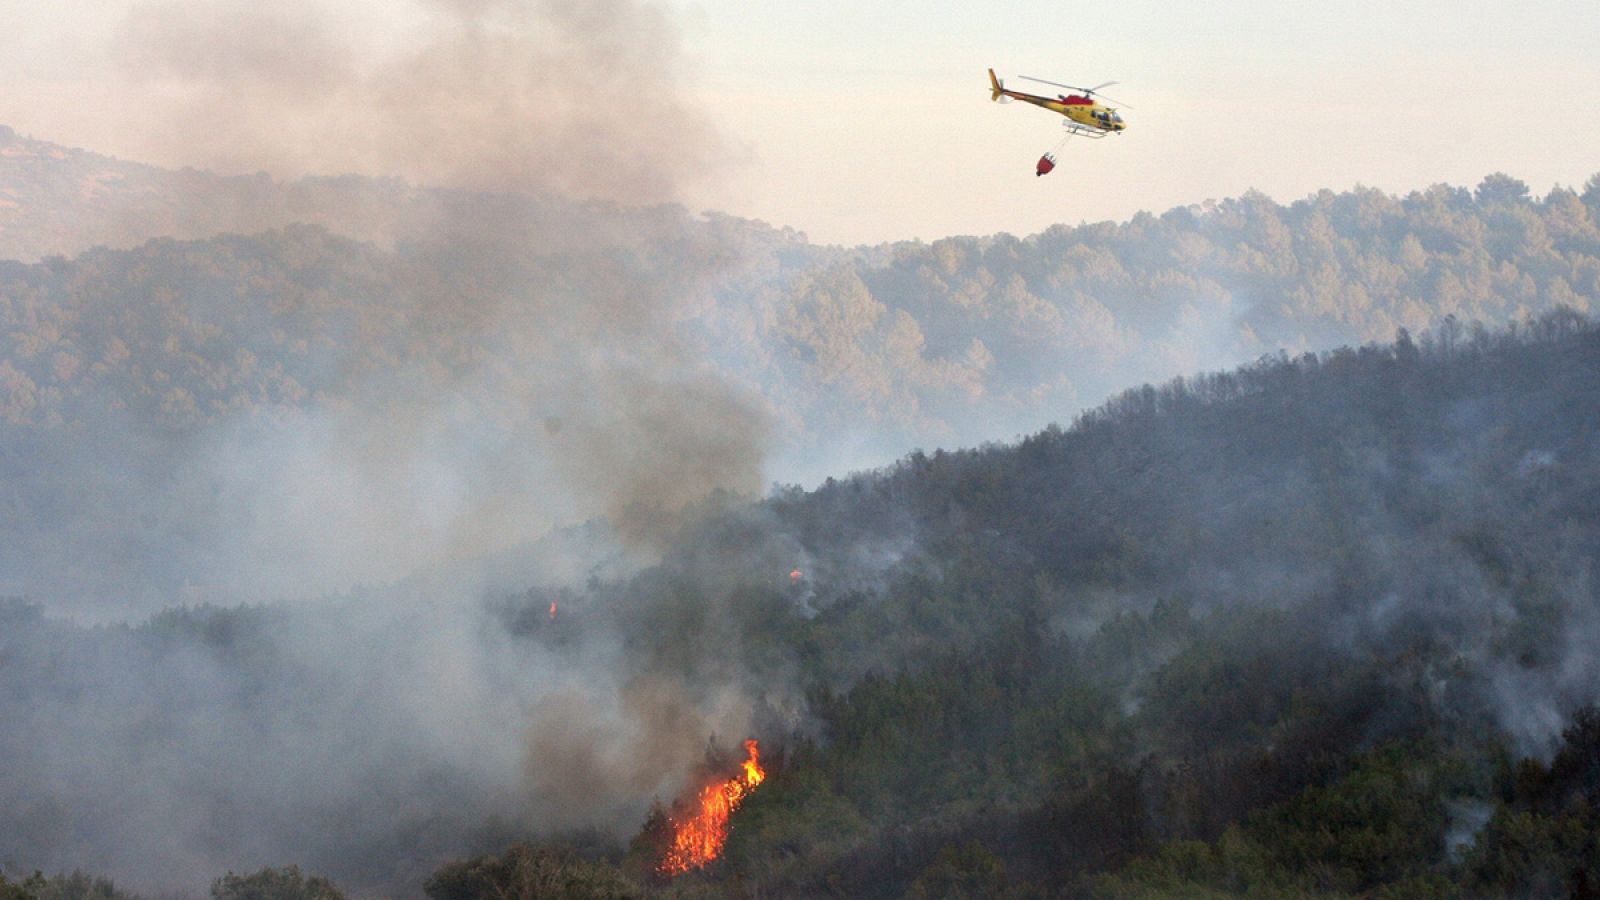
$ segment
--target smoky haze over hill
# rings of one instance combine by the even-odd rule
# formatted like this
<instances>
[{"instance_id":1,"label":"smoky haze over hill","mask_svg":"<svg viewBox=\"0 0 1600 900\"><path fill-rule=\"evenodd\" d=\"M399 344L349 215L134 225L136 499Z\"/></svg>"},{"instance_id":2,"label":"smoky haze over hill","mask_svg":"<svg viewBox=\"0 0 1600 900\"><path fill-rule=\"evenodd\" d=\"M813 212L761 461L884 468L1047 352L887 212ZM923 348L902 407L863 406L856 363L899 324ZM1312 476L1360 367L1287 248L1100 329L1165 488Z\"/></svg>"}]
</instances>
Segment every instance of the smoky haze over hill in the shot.
<instances>
[{"instance_id":1,"label":"smoky haze over hill","mask_svg":"<svg viewBox=\"0 0 1600 900\"><path fill-rule=\"evenodd\" d=\"M979 867L1001 883L1089 887L1101 874L1193 894L1209 869L1158 867L1164 841L1189 840L1281 868L1283 893L1377 886L1410 875L1458 879L1469 893L1494 894L1505 875L1490 812L1527 815L1505 772L1521 756L1517 791L1549 791L1540 765L1561 763L1567 724L1595 694L1596 429L1600 355L1594 324L1561 310L1506 333L1453 325L1390 345L1266 359L1247 367L1128 391L1076 421L1009 446L911 455L892 468L712 511L664 541L659 565L586 570L585 584L496 591L474 567L299 607L171 610L134 626L86 627L10 602L0 632L0 842L8 868L84 866L153 889L292 860L362 889L411 892L441 860L530 836L605 844L568 829L599 826L624 841L639 830L651 800L673 796L712 742L761 735L777 774L751 798L710 889L896 896L953 864L939 848L976 843L1007 865ZM533 567L554 570L577 554L553 541L538 547Z\"/></svg>"},{"instance_id":2,"label":"smoky haze over hill","mask_svg":"<svg viewBox=\"0 0 1600 900\"><path fill-rule=\"evenodd\" d=\"M75 255L73 262L12 271L5 302L14 337L0 364L8 423L22 425L9 497L28 518L55 506L60 528L16 530L0 586L103 616L183 598L301 596L405 575L419 564L476 556L590 515L609 515L625 547L648 547L683 506L714 490L759 491L770 426L753 393L708 368L671 332L672 315L727 258L699 256L677 211L614 207L603 201L656 202L673 198L680 181L711 169L721 140L679 85L678 35L664 10L630 0L599 3L421 0L389 9L406 40L383 40L323 5L163 1L137 4L106 30L107 51L140 98L144 145L225 169L294 172L378 171L456 187L417 190L394 178L312 177L281 185L265 176L222 178L189 169L173 174L0 132L3 256ZM129 248L152 238L208 237L288 226L283 234L186 246L156 242L123 257L76 253L96 243ZM575 102L585 90L621 90L651 110ZM686 249L667 266L651 264L652 245ZM294 228L309 221L373 245Z\"/></svg>"},{"instance_id":3,"label":"smoky haze over hill","mask_svg":"<svg viewBox=\"0 0 1600 900\"><path fill-rule=\"evenodd\" d=\"M61 593L107 596L230 582L272 596L299 595L404 575L419 561L471 557L538 534L560 520L607 514L626 541L647 545L676 510L716 489L758 491L768 423L755 395L692 358L670 327L671 310L704 274L684 259L667 279L643 270L637 256L612 246L518 261L491 247L478 256L454 242L447 257L390 254L304 228L193 245L158 242L132 254L94 253L69 264L8 269L6 293L12 321L45 317L33 338L13 331L14 360L0 364L16 477L8 483L18 508L61 514L56 527L101 529L90 541L119 534L107 557L71 563L85 548L27 527L14 531L13 590L51 594L25 573L91 578L120 560L110 584L61 583Z\"/></svg>"},{"instance_id":4,"label":"smoky haze over hill","mask_svg":"<svg viewBox=\"0 0 1600 900\"><path fill-rule=\"evenodd\" d=\"M1439 786L1420 815L1384 832L1424 836L1408 853L1372 852L1491 896L1495 867L1453 870L1445 845L1498 847L1478 808L1520 815L1560 793L1513 764L1560 760L1565 728L1594 694L1595 308L1600 302L1600 178L1537 198L1510 174L1398 196L1362 187L1280 203L1258 193L1076 228L865 247L816 247L797 231L675 205L680 185L721 172L730 153L685 85L687 69L668 8L631 0L421 0L391 5L393 31L378 39L326 3L150 0L100 33L146 131L127 143L233 175L118 160L0 127L0 768L0 868L87 869L151 891L193 891L224 872L299 863L365 893L410 896L443 861L525 839L568 841L647 879L653 814L745 736L760 735L774 771L709 885L777 896L943 894L972 881L940 849L965 840L1002 848L1017 884L1142 875L1133 864L1179 839L1322 873L1283 892L1362 891L1401 877L1315 856L1317 835L1274 843L1301 792L1337 788L1368 754L1409 741L1465 761L1394 781Z\"/></svg>"},{"instance_id":5,"label":"smoky haze over hill","mask_svg":"<svg viewBox=\"0 0 1600 900\"><path fill-rule=\"evenodd\" d=\"M923 448L971 446L1038 430L1137 383L1258 359L1482 322L1495 326L1600 303L1600 181L1536 198L1508 175L1396 197L1365 188L1280 204L1257 194L1079 228L857 248L816 247L795 231L666 204L635 206L583 188L583 166L538 174L456 147L440 159L485 177L424 188L394 178L224 176L131 164L5 131L0 134L0 308L0 593L9 594L0 651L0 866L99 870L151 889L198 885L226 870L298 862L362 887L408 893L444 858L583 827L623 841L718 748L756 732L798 759L829 746L838 787L806 796L794 832L821 809L834 836L762 874L779 894L879 865L870 848L933 835L892 808L960 827L973 802L949 771L928 786L864 754L854 717L896 673L919 673L975 640L1041 639L1086 641L1112 680L1069 682L1088 706L1062 716L1131 716L1140 744L1084 730L1071 766L1165 750L1187 738L1136 716L1141 703L1206 718L1151 673L1177 637L1114 649L1131 616L1159 631L1175 594L1202 611L1246 599L1344 597L1340 566L1361 561L1371 589L1339 625L1383 648L1413 620L1483 667L1447 708L1526 752L1545 752L1591 680L1576 648L1510 665L1528 600L1390 518L1388 464L1503 501L1522 486L1589 470L1569 434L1460 461L1450 450L1477 426L1505 434L1507 405L1479 385L1406 381L1428 427L1420 446L1359 443L1401 413L1372 407L1400 350L1332 360L1316 383L1351 406L1351 458L1305 460L1269 423L1334 437L1334 420L1272 420L1296 365L1211 381L1211 425L1168 416L983 452L909 457L894 470L750 502L774 481L814 483ZM190 116L234 89L272 109L295 98L251 94L270 53L231 62L200 53L211 39L258 22L343 46L313 15L161 3L127 24L129 60L192 86ZM440 91L536 78L550 55L517 69L525 44L582 24L577 6L539 4L508 33L485 27L500 4L434 4L450 28L391 73L451 70ZM642 6L610 4L618 18L573 52L634 54L626 73L673 65ZM716 152L685 106L682 147L628 182L655 200ZM1539 600L1577 597L1585 535L1551 544ZM1460 589L1506 637L1477 645L1429 599ZM1039 769L967 760L1013 798L1053 784ZM374 105L371 123L390 136L415 124L424 150L445 139L403 105ZM537 160L589 127L576 119L510 141ZM350 72L328 114L380 87L367 71ZM1175 512L1162 460L1182 460L1191 505ZM1275 499L1350 504L1304 525ZM1349 559L1304 558L1337 535L1384 534L1375 544L1332 541ZM982 483L1059 505L980 503ZM1547 627L1578 648L1586 619L1565 611ZM1510 384L1529 386L1533 362L1494 358ZM1413 580L1391 566L1396 546L1429 562ZM1268 420L1251 438L1227 429L1232 415ZM1143 409L1131 394L1102 413L1117 420ZM1529 355L1572 329L1559 317Z\"/></svg>"},{"instance_id":6,"label":"smoky haze over hill","mask_svg":"<svg viewBox=\"0 0 1600 900\"><path fill-rule=\"evenodd\" d=\"M0 589L103 618L142 613L174 601L292 598L402 578L420 565L477 557L536 538L553 525L609 515L626 549L648 553L682 508L715 489L756 494L773 481L808 482L894 459L911 448L973 445L1059 422L1129 384L1290 350L1387 339L1445 318L1503 324L1560 305L1583 311L1600 301L1600 185L1533 198L1515 178L1494 174L1473 190L1440 186L1400 198L1364 188L1278 205L1261 194L1021 238L1004 235L854 249L814 247L793 231L679 208L413 188L394 180L229 178L136 166L10 134L0 156L0 249L21 261L45 251L63 255L0 268L0 441L7 449L5 548L0 554ZM143 242L167 230L199 240ZM101 240L127 249L73 250ZM201 238L213 231L272 231Z\"/></svg>"}]
</instances>

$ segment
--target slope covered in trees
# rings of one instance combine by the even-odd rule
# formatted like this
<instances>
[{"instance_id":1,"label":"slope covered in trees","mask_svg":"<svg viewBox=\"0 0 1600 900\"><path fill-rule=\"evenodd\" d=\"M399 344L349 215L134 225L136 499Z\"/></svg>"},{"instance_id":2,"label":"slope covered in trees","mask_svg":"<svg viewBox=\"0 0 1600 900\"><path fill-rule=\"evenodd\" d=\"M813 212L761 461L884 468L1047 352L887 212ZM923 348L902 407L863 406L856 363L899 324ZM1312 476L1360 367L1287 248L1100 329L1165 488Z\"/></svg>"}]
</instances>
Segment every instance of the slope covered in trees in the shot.
<instances>
[{"instance_id":1,"label":"slope covered in trees","mask_svg":"<svg viewBox=\"0 0 1600 900\"><path fill-rule=\"evenodd\" d=\"M1536 197L1509 175L1397 197L1364 188L1281 204L1257 193L1112 223L877 247L816 247L794 232L713 214L429 189L357 177L290 182L158 170L45 143L0 130L0 316L0 593L25 595L0 606L0 893L69 897L212 883L215 890L326 882L443 897L539 882L611 896L642 892L882 895L1577 894L1594 889L1595 713L1596 331L1585 317L1600 299L1600 180ZM669 803L749 733L762 738L771 777L740 809L723 862L667 886L652 871ZM754 497L769 480L811 479L900 456L891 468ZM1223 370L1118 394L1126 385Z\"/></svg>"},{"instance_id":2,"label":"slope covered in trees","mask_svg":"<svg viewBox=\"0 0 1600 900\"><path fill-rule=\"evenodd\" d=\"M1600 334L1572 317L1555 316L1514 338L1447 327L1424 342L1267 360L1249 369L1128 392L1063 432L1046 432L1012 447L910 458L890 475L835 484L795 502L799 522L873 521L861 508L893 503L940 575L904 575L871 602L829 604L804 628L817 647L838 648L830 624L873 639L817 658L846 685L812 695L821 740L799 743L772 791L754 798L736 833L725 876L786 890L888 895L1011 888L1028 895L1066 889L1112 896L1398 892L1402 895L1548 895L1594 880L1588 769L1597 668L1593 665L1596 445Z\"/></svg>"},{"instance_id":3,"label":"slope covered in trees","mask_svg":"<svg viewBox=\"0 0 1600 900\"><path fill-rule=\"evenodd\" d=\"M1207 368L1226 367L1284 347L1296 353L1391 338L1398 327L1421 331L1448 315L1496 326L1562 305L1587 312L1600 298L1600 180L1536 198L1513 176L1491 174L1474 189L1440 185L1399 197L1371 188L1319 193L1284 205L1258 193L1138 216L1128 222L1056 227L1034 236L962 237L850 249L812 247L801 234L723 216L696 217L672 206L636 210L601 204L429 189L358 176L284 182L162 170L24 137L0 130L0 258L32 262L47 254L69 259L98 244L129 250L155 238L201 239L309 224L403 255L379 266L438 281L469 264L492 263L524 277L521 293L541 293L554 273L595 250L622 254L656 278L720 276L677 301L673 322L697 336L696 349L733 377L758 386L795 442L790 466L845 438L870 460L889 460L908 447L966 445L1034 430L1134 384ZM330 292L329 303L406 304L402 287L378 272L375 282ZM214 346L197 351L215 369L231 369L245 336L220 322ZM185 251L248 295L229 259L240 248L234 244ZM193 289L160 253L131 262L181 298ZM308 288L270 237L246 253L287 271L291 294ZM48 308L7 328L31 332L61 317ZM371 254L348 245L336 250L363 277ZM7 356L43 395L54 379ZM111 279L102 290L136 299L137 287ZM92 270L124 267L101 256L87 263ZM425 355L449 353L425 339L416 348ZM284 322L288 340L317 340Z\"/></svg>"},{"instance_id":4,"label":"slope covered in trees","mask_svg":"<svg viewBox=\"0 0 1600 900\"><path fill-rule=\"evenodd\" d=\"M710 488L757 492L772 480L805 482L891 460L914 448L971 446L1061 422L1127 386L1277 353L1314 351L1426 329L1447 316L1497 327L1562 305L1584 313L1600 302L1600 182L1535 198L1512 177L1492 174L1473 191L1441 185L1399 198L1366 188L1279 204L1260 194L1019 238L1004 235L856 248L816 248L797 233L713 214L425 189L361 177L284 183L142 167L0 132L0 256L48 261L0 263L0 504L0 589L100 615L143 613L175 598L221 600L304 595L404 577L416 563L464 558L517 545L557 523L652 506L679 507ZM674 469L665 456L708 460L699 472ZM367 501L330 503L328 482ZM348 544L379 520L377 546Z\"/></svg>"},{"instance_id":5,"label":"slope covered in trees","mask_svg":"<svg viewBox=\"0 0 1600 900\"><path fill-rule=\"evenodd\" d=\"M1127 222L1056 227L1029 237L956 238L875 248L815 275L804 276L773 310L784 345L794 356L779 363L792 383L801 372L809 389L794 401L833 428L851 431L850 410L863 408L908 446L965 445L1036 429L1134 384L1237 363L1285 348L1294 353L1390 339L1400 327L1420 332L1448 315L1496 326L1562 305L1587 312L1600 298L1600 180L1592 179L1583 194L1557 189L1543 199L1530 197L1526 185L1505 175L1490 175L1474 191L1441 185L1399 198L1374 189L1321 193L1283 206L1260 193L1135 217Z\"/></svg>"},{"instance_id":6,"label":"slope covered in trees","mask_svg":"<svg viewBox=\"0 0 1600 900\"><path fill-rule=\"evenodd\" d=\"M27 726L5 730L0 846L24 848L10 865L66 869L94 856L125 870L181 848L236 870L296 861L343 883L446 895L561 877L605 895L1076 896L1548 896L1595 886L1598 607L1592 568L1600 551L1600 328L1562 310L1501 332L1449 323L1420 337L1318 354L1268 356L1247 367L1128 391L1073 422L1008 445L909 456L892 468L713 512L675 535L658 564L634 573L432 606L396 590L337 610L192 610L129 628L84 628L14 607L0 636L0 716ZM684 784L641 779L648 758L671 745L645 722L699 716L689 743L725 750L749 733L761 737L770 776L738 811L724 860L668 885L653 874L646 810ZM342 678L369 665L308 651L331 641L346 658L374 644L389 663L355 686ZM138 833L141 804L161 801L167 832ZM249 740L198 745L170 739L173 726L195 739L211 728ZM160 746L159 769L124 765ZM151 707L118 702L121 695L174 698ZM560 835L598 825L617 838ZM642 703L590 706L614 692ZM508 736L488 725L523 715ZM307 823L340 829L335 844Z\"/></svg>"}]
</instances>

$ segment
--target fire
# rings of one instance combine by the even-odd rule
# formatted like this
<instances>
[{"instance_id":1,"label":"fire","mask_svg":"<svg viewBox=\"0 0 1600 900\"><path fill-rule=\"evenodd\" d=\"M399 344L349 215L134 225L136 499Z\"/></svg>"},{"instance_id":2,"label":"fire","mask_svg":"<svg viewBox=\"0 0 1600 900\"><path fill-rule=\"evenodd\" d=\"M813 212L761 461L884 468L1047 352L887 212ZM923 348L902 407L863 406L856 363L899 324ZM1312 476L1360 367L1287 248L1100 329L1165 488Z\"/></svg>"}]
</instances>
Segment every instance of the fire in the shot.
<instances>
[{"instance_id":1,"label":"fire","mask_svg":"<svg viewBox=\"0 0 1600 900\"><path fill-rule=\"evenodd\" d=\"M723 782L713 782L702 787L687 814L671 816L672 840L657 869L662 875L675 876L704 866L720 856L728 836L730 817L748 795L765 779L766 773L760 764L758 742L753 738L743 742L748 756L742 764L741 773Z\"/></svg>"}]
</instances>

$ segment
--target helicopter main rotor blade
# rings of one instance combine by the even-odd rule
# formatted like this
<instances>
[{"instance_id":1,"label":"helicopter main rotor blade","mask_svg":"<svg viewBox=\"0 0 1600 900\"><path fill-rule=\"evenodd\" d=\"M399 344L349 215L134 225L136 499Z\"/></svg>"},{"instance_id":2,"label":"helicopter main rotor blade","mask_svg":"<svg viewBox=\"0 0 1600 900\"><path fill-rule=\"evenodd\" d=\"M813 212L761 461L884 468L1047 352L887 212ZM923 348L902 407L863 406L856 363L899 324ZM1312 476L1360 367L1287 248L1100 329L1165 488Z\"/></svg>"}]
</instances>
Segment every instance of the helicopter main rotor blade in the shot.
<instances>
[{"instance_id":1,"label":"helicopter main rotor blade","mask_svg":"<svg viewBox=\"0 0 1600 900\"><path fill-rule=\"evenodd\" d=\"M1079 87L1024 75L1019 75L1015 77L1034 82L1041 83L1076 91L1086 91L1087 89Z\"/></svg>"},{"instance_id":2,"label":"helicopter main rotor blade","mask_svg":"<svg viewBox=\"0 0 1600 900\"><path fill-rule=\"evenodd\" d=\"M1121 83L1114 80L1103 83L1092 88L1085 89L1085 93L1092 96L1098 94L1105 87ZM1117 101L1113 98L1100 94L1101 98L1113 105L1124 108L1133 109L1131 106Z\"/></svg>"},{"instance_id":3,"label":"helicopter main rotor blade","mask_svg":"<svg viewBox=\"0 0 1600 900\"><path fill-rule=\"evenodd\" d=\"M1091 88L1069 85L1025 75L1018 75L1017 78L1080 92L1088 96L1094 96L1102 88L1120 83L1116 81L1109 81ZM1129 109L1134 109L1131 105L1118 102L1113 99L1102 95L1102 98L1117 106Z\"/></svg>"}]
</instances>

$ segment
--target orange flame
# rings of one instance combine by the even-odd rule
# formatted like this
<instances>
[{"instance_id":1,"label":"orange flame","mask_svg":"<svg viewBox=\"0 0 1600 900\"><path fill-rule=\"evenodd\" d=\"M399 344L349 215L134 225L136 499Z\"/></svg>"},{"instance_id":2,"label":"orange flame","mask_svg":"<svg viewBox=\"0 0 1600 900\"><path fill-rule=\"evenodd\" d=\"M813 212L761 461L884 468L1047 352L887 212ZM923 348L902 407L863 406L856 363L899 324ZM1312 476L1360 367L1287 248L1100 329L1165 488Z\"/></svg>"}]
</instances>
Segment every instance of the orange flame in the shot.
<instances>
[{"instance_id":1,"label":"orange flame","mask_svg":"<svg viewBox=\"0 0 1600 900\"><path fill-rule=\"evenodd\" d=\"M742 764L742 773L722 783L710 783L701 788L693 807L687 815L669 817L673 832L672 840L657 870L664 875L675 876L705 866L720 856L728 836L730 817L743 801L767 776L760 764L758 743L754 738L743 742L748 756Z\"/></svg>"}]
</instances>

